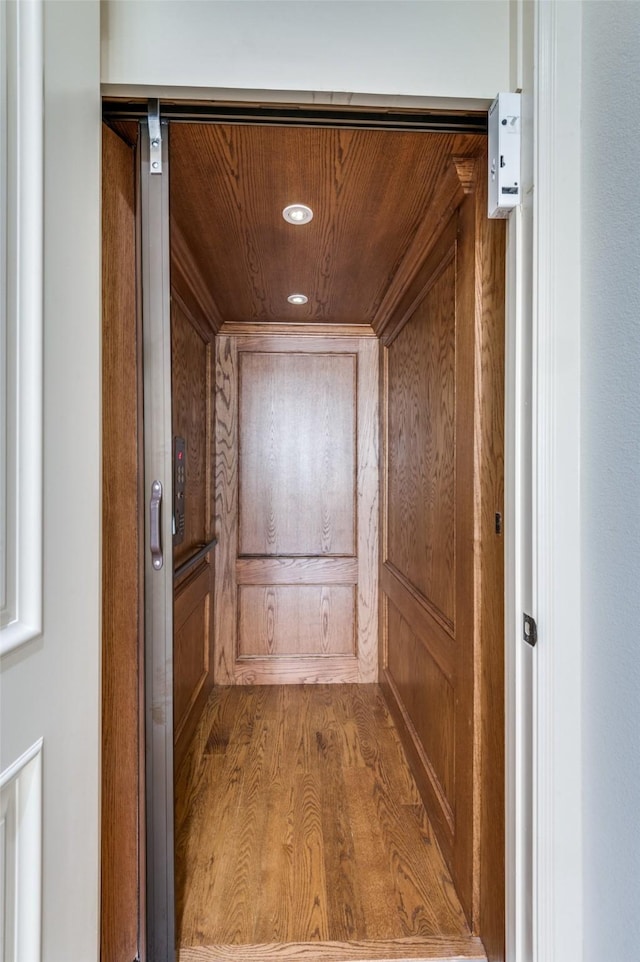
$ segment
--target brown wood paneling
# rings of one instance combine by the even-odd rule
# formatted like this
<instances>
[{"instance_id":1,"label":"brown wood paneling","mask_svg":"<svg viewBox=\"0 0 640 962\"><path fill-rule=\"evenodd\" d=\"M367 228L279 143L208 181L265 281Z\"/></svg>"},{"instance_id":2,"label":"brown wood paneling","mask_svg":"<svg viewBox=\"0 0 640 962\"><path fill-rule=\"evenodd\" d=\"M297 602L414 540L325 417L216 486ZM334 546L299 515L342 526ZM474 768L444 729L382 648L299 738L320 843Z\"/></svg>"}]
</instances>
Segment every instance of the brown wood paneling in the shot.
<instances>
[{"instance_id":1,"label":"brown wood paneling","mask_svg":"<svg viewBox=\"0 0 640 962\"><path fill-rule=\"evenodd\" d=\"M139 766L139 659L141 638L140 609L142 586L139 571L141 546L138 459L139 424L137 387L139 362L136 295L136 212L134 151L103 124L102 221L103 252L102 271L102 308L103 330L102 367L103 496L102 615L102 682L101 959L105 962L133 959L138 953L139 873L139 798L141 789Z\"/></svg>"},{"instance_id":2,"label":"brown wood paneling","mask_svg":"<svg viewBox=\"0 0 640 962\"><path fill-rule=\"evenodd\" d=\"M504 513L504 405L505 383L505 317L504 274L506 235L504 222L486 220L486 178L481 164L476 195L476 248L483 253L478 268L478 295L482 302L475 307L481 318L476 401L477 405L480 509L478 518L480 595L479 628L481 641L479 675L481 728L480 845L480 882L479 927L490 962L503 962L505 955L505 911L504 888L495 882L505 878L505 778L504 579L504 541L495 531L495 512Z\"/></svg>"},{"instance_id":3,"label":"brown wood paneling","mask_svg":"<svg viewBox=\"0 0 640 962\"><path fill-rule=\"evenodd\" d=\"M213 690L177 786L177 876L179 946L184 948L241 945L245 951L267 944L304 951L295 943L315 941L321 958L329 940L365 942L374 959L377 941L392 949L394 940L413 939L403 947L415 950L421 940L427 952L431 938L450 936L454 945L463 946L470 932L378 686L370 685L322 686L230 687Z\"/></svg>"},{"instance_id":4,"label":"brown wood paneling","mask_svg":"<svg viewBox=\"0 0 640 962\"><path fill-rule=\"evenodd\" d=\"M263 584L307 584L315 580L318 584L358 584L358 563L356 558L336 558L300 557L298 558L239 558L236 564L236 577L238 585Z\"/></svg>"},{"instance_id":5,"label":"brown wood paneling","mask_svg":"<svg viewBox=\"0 0 640 962\"><path fill-rule=\"evenodd\" d=\"M355 655L355 606L354 587L347 585L262 585L239 587L238 659L257 655L262 657L283 655L294 656L333 655L338 654Z\"/></svg>"},{"instance_id":6,"label":"brown wood paneling","mask_svg":"<svg viewBox=\"0 0 640 962\"><path fill-rule=\"evenodd\" d=\"M216 680L220 683L266 683L371 680L377 677L377 342L373 339L253 335L230 337L217 338L217 406L216 525L220 541L216 596ZM264 586L258 591L243 590L242 604L238 607L238 585ZM278 633L286 642L277 643L273 632L278 610ZM355 595L356 611L343 600ZM315 638L315 655L309 648Z\"/></svg>"},{"instance_id":7,"label":"brown wood paneling","mask_svg":"<svg viewBox=\"0 0 640 962\"><path fill-rule=\"evenodd\" d=\"M236 575L238 532L238 469L237 338L219 335L216 339L215 412L215 528L218 541L215 578L214 633L215 650L214 677L216 684L227 685L234 681L237 622L237 592Z\"/></svg>"},{"instance_id":8,"label":"brown wood paneling","mask_svg":"<svg viewBox=\"0 0 640 962\"><path fill-rule=\"evenodd\" d=\"M390 646L388 669L404 707L413 724L416 733L428 761L428 772L448 822L454 822L454 801L455 717L454 688L431 655L428 646L423 639L414 633L407 622L393 604L388 605L388 632L394 643ZM420 679L420 684L416 685L416 679Z\"/></svg>"},{"instance_id":9,"label":"brown wood paneling","mask_svg":"<svg viewBox=\"0 0 640 962\"><path fill-rule=\"evenodd\" d=\"M294 336L307 335L327 336L327 323L316 324L312 322L304 324L274 320L270 322L250 322L238 321L224 322L219 333L233 335L257 335L261 334ZM331 337L375 337L376 335L371 325L364 323L342 324L334 323L330 329Z\"/></svg>"},{"instance_id":10,"label":"brown wood paneling","mask_svg":"<svg viewBox=\"0 0 640 962\"><path fill-rule=\"evenodd\" d=\"M183 541L173 546L174 570L194 556L202 546L211 540L213 533L213 469L214 449L213 426L213 329L201 315L192 313L187 302L177 290L172 289L171 315L172 369L172 427L174 436L183 437L186 443L185 533ZM203 705L213 683L213 557L211 553L195 568L189 571L174 585L174 760L176 768L180 765Z\"/></svg>"},{"instance_id":11,"label":"brown wood paneling","mask_svg":"<svg viewBox=\"0 0 640 962\"><path fill-rule=\"evenodd\" d=\"M130 120L110 120L104 125L111 129L128 145L135 148L137 146L139 133L139 122Z\"/></svg>"},{"instance_id":12,"label":"brown wood paneling","mask_svg":"<svg viewBox=\"0 0 640 962\"><path fill-rule=\"evenodd\" d=\"M477 789L474 762L476 711L474 700L475 617L474 540L474 304L473 235L465 228L463 208L449 223L416 278L416 290L400 308L403 322L393 324L394 335L386 349L386 458L385 573L394 576L395 603L386 605L387 659L385 670L390 698L398 700L397 718L405 721L405 740L417 742L414 757L424 770L416 776L426 798L467 917L476 922L477 852L474 818ZM421 707L433 685L433 665L445 665L456 711L444 719L449 736L437 744L436 758ZM394 604L404 617L394 615ZM413 686L406 685L413 672Z\"/></svg>"},{"instance_id":13,"label":"brown wood paneling","mask_svg":"<svg viewBox=\"0 0 640 962\"><path fill-rule=\"evenodd\" d=\"M175 217L171 217L170 229L171 233L171 275L172 295L178 294L191 316L195 320L211 334L218 331L222 323L217 306L200 271L197 260L188 245Z\"/></svg>"},{"instance_id":14,"label":"brown wood paneling","mask_svg":"<svg viewBox=\"0 0 640 962\"><path fill-rule=\"evenodd\" d=\"M447 678L452 678L454 672L456 653L451 633L434 614L427 604L389 564L385 563L381 570L380 580L382 589L387 599L394 604L404 617L422 637L429 637L429 652Z\"/></svg>"},{"instance_id":15,"label":"brown wood paneling","mask_svg":"<svg viewBox=\"0 0 640 962\"><path fill-rule=\"evenodd\" d=\"M173 435L185 438L186 449L185 533L183 541L174 548L174 567L178 566L195 553L198 547L210 540L212 528L211 513L212 477L210 461L212 455L211 420L211 386L212 344L203 337L180 301L173 296L171 307L172 391Z\"/></svg>"},{"instance_id":16,"label":"brown wood paneling","mask_svg":"<svg viewBox=\"0 0 640 962\"><path fill-rule=\"evenodd\" d=\"M284 556L355 555L356 485L356 354L274 353L241 351L239 365L239 555Z\"/></svg>"},{"instance_id":17,"label":"brown wood paneling","mask_svg":"<svg viewBox=\"0 0 640 962\"><path fill-rule=\"evenodd\" d=\"M411 273L413 240L435 209L437 219L442 213L433 194L449 167L450 153L470 153L483 145L483 137L469 135L319 128L177 123L171 125L172 172L171 193L172 218L196 258L198 273L202 276L223 321L274 322L371 323L404 262ZM295 227L282 220L282 208L297 201L311 205L315 215L311 223ZM293 292L306 293L310 302L300 308L289 304L286 297Z\"/></svg>"},{"instance_id":18,"label":"brown wood paneling","mask_svg":"<svg viewBox=\"0 0 640 962\"><path fill-rule=\"evenodd\" d=\"M212 614L211 573L210 565L205 560L180 586L175 592L174 611L174 659L177 669L174 674L174 725L176 742L180 742L183 729L188 723L190 715L209 679L211 655Z\"/></svg>"},{"instance_id":19,"label":"brown wood paneling","mask_svg":"<svg viewBox=\"0 0 640 962\"><path fill-rule=\"evenodd\" d=\"M414 959L418 962L444 962L448 960L455 962L486 962L486 955L481 940L473 937L449 937L413 938L368 941L364 940L353 940L342 942L269 943L254 945L224 945L181 948L179 954L179 962L271 962L394 962L409 962Z\"/></svg>"},{"instance_id":20,"label":"brown wood paneling","mask_svg":"<svg viewBox=\"0 0 640 962\"><path fill-rule=\"evenodd\" d=\"M405 254L391 280L384 297L372 321L372 325L377 335L387 340L392 338L398 326L402 323L407 303L411 301L416 289L420 289L419 277L426 259L442 236L446 225L450 222L461 202L464 191L454 164L445 163L445 167L440 176L435 182L426 207L426 214L420 222Z\"/></svg>"},{"instance_id":21,"label":"brown wood paneling","mask_svg":"<svg viewBox=\"0 0 640 962\"><path fill-rule=\"evenodd\" d=\"M427 284L409 322L398 333L388 353L389 398L388 403L388 527L387 558L453 631L455 618L456 555L455 551L456 519L455 483L456 456L456 220L445 231L442 248L426 266Z\"/></svg>"},{"instance_id":22,"label":"brown wood paneling","mask_svg":"<svg viewBox=\"0 0 640 962\"><path fill-rule=\"evenodd\" d=\"M440 237L425 228L429 250L402 290L380 312L385 347L380 370L384 467L382 482L382 644L381 667L383 685L467 915L494 960L504 960L504 774L503 605L502 542L495 532L495 511L502 511L504 368L504 225L486 221L485 166L481 159L455 157L451 163L459 184L453 190L450 173L440 193L445 214L457 208L447 225L440 217Z\"/></svg>"}]
</instances>

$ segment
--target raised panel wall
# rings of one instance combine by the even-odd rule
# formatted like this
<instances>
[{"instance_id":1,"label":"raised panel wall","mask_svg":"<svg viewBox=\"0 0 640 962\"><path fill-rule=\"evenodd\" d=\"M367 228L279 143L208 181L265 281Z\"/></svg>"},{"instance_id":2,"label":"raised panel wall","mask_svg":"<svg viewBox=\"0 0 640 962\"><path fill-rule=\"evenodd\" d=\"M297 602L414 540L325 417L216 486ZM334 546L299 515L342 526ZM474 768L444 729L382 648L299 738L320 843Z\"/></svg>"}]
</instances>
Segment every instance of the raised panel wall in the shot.
<instances>
[{"instance_id":1,"label":"raised panel wall","mask_svg":"<svg viewBox=\"0 0 640 962\"><path fill-rule=\"evenodd\" d=\"M438 616L452 629L455 621L455 596L456 564L455 541L456 503L455 499L456 379L455 244L452 236L447 261L430 282L421 302L393 342L388 352L389 401L388 406L388 535L387 560Z\"/></svg>"},{"instance_id":2,"label":"raised panel wall","mask_svg":"<svg viewBox=\"0 0 640 962\"><path fill-rule=\"evenodd\" d=\"M216 594L216 681L226 684L374 681L377 675L377 496L378 474L377 423L377 343L371 338L239 334L217 338L217 413L216 510L220 544Z\"/></svg>"},{"instance_id":3,"label":"raised panel wall","mask_svg":"<svg viewBox=\"0 0 640 962\"><path fill-rule=\"evenodd\" d=\"M211 571L208 562L204 561L187 581L177 594L174 615L174 661L177 669L174 674L174 724L176 741L180 739L183 729L188 722L195 703L208 682L211 665L212 600L211 589Z\"/></svg>"},{"instance_id":4,"label":"raised panel wall","mask_svg":"<svg viewBox=\"0 0 640 962\"><path fill-rule=\"evenodd\" d=\"M239 613L238 658L283 655L291 656L356 655L355 636L356 614L354 585L268 585L268 586L239 586Z\"/></svg>"},{"instance_id":5,"label":"raised panel wall","mask_svg":"<svg viewBox=\"0 0 640 962\"><path fill-rule=\"evenodd\" d=\"M383 441L381 583L381 681L469 922L485 941L490 959L504 959L503 564L502 541L495 527L495 514L503 512L504 225L486 221L485 161L471 157L452 157L433 204L443 215L424 230L428 241L417 267L376 325L383 344L380 373Z\"/></svg>"},{"instance_id":6,"label":"raised panel wall","mask_svg":"<svg viewBox=\"0 0 640 962\"><path fill-rule=\"evenodd\" d=\"M473 426L474 332L473 277L473 243L460 208L445 225L415 279L413 290L402 307L403 316L385 345L386 484L382 581L387 596L385 633L387 642L384 677L413 746L418 776L468 918L473 918L474 878L473 812L477 790L474 767L474 684L475 630Z\"/></svg>"},{"instance_id":7,"label":"raised panel wall","mask_svg":"<svg viewBox=\"0 0 640 962\"><path fill-rule=\"evenodd\" d=\"M388 670L395 683L396 690L412 723L417 738L423 749L422 762L429 770L429 775L448 823L454 829L455 809L455 768L454 759L455 737L455 692L452 684L431 654L422 634L413 630L397 608L389 602L388 611L388 633L393 642L389 647Z\"/></svg>"},{"instance_id":8,"label":"raised panel wall","mask_svg":"<svg viewBox=\"0 0 640 962\"><path fill-rule=\"evenodd\" d=\"M334 355L243 351L239 357L239 556L320 556L355 555L356 527L356 355L348 354Z\"/></svg>"},{"instance_id":9,"label":"raised panel wall","mask_svg":"<svg viewBox=\"0 0 640 962\"><path fill-rule=\"evenodd\" d=\"M182 295L183 290L172 289L171 314L172 372L172 435L185 439L185 524L183 541L173 546L174 578L174 766L178 768L187 750L190 738L213 682L213 551L182 573L183 569L213 537L213 467L214 449L213 426L213 330Z\"/></svg>"}]
</instances>

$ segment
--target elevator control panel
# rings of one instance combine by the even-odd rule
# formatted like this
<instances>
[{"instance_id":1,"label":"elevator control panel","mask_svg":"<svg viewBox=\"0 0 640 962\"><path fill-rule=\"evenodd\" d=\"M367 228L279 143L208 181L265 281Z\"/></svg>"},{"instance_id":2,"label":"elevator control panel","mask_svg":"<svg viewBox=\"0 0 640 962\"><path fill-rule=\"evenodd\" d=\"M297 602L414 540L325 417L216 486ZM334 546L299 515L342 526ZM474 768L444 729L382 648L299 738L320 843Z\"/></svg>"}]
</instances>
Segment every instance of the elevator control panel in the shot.
<instances>
[{"instance_id":1,"label":"elevator control panel","mask_svg":"<svg viewBox=\"0 0 640 962\"><path fill-rule=\"evenodd\" d=\"M174 437L173 464L173 544L177 545L183 542L185 531L185 503L186 481L186 442L184 438Z\"/></svg>"}]
</instances>

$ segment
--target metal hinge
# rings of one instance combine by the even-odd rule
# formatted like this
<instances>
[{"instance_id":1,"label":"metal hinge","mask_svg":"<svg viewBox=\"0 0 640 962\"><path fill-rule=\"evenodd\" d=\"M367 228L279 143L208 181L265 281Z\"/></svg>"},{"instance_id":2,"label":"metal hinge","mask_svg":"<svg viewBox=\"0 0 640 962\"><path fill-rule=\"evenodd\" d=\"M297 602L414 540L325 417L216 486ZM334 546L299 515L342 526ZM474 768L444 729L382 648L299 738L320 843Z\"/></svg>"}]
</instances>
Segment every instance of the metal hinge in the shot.
<instances>
[{"instance_id":1,"label":"metal hinge","mask_svg":"<svg viewBox=\"0 0 640 962\"><path fill-rule=\"evenodd\" d=\"M162 174L162 141L160 117L160 101L157 99L149 99L148 104L148 126L150 158L150 174Z\"/></svg>"},{"instance_id":2,"label":"metal hinge","mask_svg":"<svg viewBox=\"0 0 640 962\"><path fill-rule=\"evenodd\" d=\"M535 619L526 613L523 613L523 640L533 647L537 644L537 625Z\"/></svg>"}]
</instances>

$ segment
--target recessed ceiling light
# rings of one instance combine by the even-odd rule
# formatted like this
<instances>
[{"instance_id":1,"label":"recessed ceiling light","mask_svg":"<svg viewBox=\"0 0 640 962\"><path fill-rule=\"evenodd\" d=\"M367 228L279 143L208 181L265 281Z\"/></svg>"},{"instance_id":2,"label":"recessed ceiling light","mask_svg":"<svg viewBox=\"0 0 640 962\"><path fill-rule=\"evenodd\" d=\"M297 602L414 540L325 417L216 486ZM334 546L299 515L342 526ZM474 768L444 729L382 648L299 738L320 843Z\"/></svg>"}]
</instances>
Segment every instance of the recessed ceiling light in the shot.
<instances>
[{"instance_id":1,"label":"recessed ceiling light","mask_svg":"<svg viewBox=\"0 0 640 962\"><path fill-rule=\"evenodd\" d=\"M312 210L309 206L302 204L293 204L285 207L282 213L285 220L290 223L296 225L304 224L310 222L314 215Z\"/></svg>"},{"instance_id":2,"label":"recessed ceiling light","mask_svg":"<svg viewBox=\"0 0 640 962\"><path fill-rule=\"evenodd\" d=\"M289 303L296 305L302 305L308 303L308 297L303 294L298 293L289 295L287 299Z\"/></svg>"}]
</instances>

